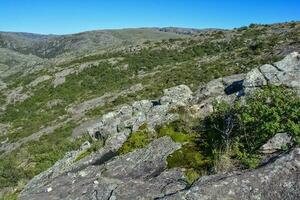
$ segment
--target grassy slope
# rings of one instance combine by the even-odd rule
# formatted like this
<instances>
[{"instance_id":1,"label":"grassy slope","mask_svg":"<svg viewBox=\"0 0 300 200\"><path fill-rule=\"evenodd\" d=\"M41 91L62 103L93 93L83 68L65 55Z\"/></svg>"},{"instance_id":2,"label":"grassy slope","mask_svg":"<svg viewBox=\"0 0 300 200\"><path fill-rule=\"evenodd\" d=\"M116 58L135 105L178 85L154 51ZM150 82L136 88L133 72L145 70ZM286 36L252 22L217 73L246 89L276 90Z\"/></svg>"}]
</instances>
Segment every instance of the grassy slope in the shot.
<instances>
[{"instance_id":1,"label":"grassy slope","mask_svg":"<svg viewBox=\"0 0 300 200\"><path fill-rule=\"evenodd\" d=\"M248 71L252 68L265 63L270 63L281 58L272 53L281 45L286 45L299 42L299 25L286 24L274 26L254 26L229 32L215 32L207 35L191 38L165 40L161 42L148 42L141 46L142 50L134 52L124 50L79 58L61 66L65 68L75 63L79 64L104 58L123 57L122 61L115 65L105 62L101 63L78 74L68 76L65 83L56 88L52 87L50 81L41 84L31 91L34 95L25 101L14 105L9 105L4 115L0 116L0 123L11 123L11 128L8 134L10 141L16 141L37 131L43 126L50 124L60 116L69 115L64 108L72 103L84 101L93 97L100 96L107 92L115 92L129 87L137 83L141 83L146 86L143 90L130 96L122 97L103 107L99 107L89 112L89 117L93 118L104 112L124 103L128 103L134 100L158 97L163 89L180 84L188 84L193 90L200 84L219 77ZM0 161L0 176L2 180L0 184L1 188L8 186L16 187L21 180L27 181L35 175L49 167L69 150L79 146L70 144L69 140L71 133L63 128L55 131L60 140L58 141L51 139L53 135L43 137L39 142L35 142L24 145ZM28 77L21 77L16 80L12 79L10 84L15 87L29 82L42 74L36 73L28 81ZM63 99L62 103L50 109L45 106L47 102L58 98ZM43 151L43 159L39 160L40 165L36 166L36 160L27 157L37 157ZM6 159L15 164L12 171L5 167ZM131 36L131 31L123 30L122 36L126 35ZM136 32L142 39L145 35L142 30ZM33 146L40 151L29 151ZM266 34L271 30L278 30L272 34ZM58 154L53 154L51 149L55 149ZM280 33L280 31L286 29L291 31ZM49 71L42 71L43 74L52 73ZM128 64L128 68L121 67Z\"/></svg>"}]
</instances>

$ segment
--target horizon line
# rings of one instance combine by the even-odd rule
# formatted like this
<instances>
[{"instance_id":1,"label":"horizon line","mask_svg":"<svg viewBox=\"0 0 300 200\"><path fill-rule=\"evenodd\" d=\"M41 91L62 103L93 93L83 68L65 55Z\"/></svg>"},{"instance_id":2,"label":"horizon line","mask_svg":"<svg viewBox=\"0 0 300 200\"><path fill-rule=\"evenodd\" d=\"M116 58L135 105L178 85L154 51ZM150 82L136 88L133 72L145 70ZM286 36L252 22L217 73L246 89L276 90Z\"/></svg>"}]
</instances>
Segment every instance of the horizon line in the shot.
<instances>
[{"instance_id":1,"label":"horizon line","mask_svg":"<svg viewBox=\"0 0 300 200\"><path fill-rule=\"evenodd\" d=\"M101 28L89 29L76 32L64 33L60 34L54 33L42 33L26 31L22 31L4 30L0 30L0 33L14 33L33 34L37 35L54 36L71 35L89 32L100 31L114 31L118 30L135 29L153 29L172 28L192 29L197 30L213 29L228 30L232 30L238 28L244 27L246 26L247 27L252 24L263 25L269 25L282 24L287 23L300 22L300 20L292 20L290 21L279 22L269 23L248 23L250 24L234 27L230 27L226 28L222 27L204 27L202 28L198 27L194 27L174 26L159 26L139 27L129 27L109 28Z\"/></svg>"}]
</instances>

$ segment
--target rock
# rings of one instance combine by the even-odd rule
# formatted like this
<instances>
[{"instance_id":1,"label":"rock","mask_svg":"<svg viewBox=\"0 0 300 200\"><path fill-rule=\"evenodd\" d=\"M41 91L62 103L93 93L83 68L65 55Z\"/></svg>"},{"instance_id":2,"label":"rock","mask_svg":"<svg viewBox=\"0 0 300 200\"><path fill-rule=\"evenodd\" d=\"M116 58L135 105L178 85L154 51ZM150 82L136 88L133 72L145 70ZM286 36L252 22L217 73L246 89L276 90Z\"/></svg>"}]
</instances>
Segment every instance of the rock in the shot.
<instances>
[{"instance_id":1,"label":"rock","mask_svg":"<svg viewBox=\"0 0 300 200\"><path fill-rule=\"evenodd\" d=\"M54 87L58 87L56 86L63 84L65 81L65 77L76 72L77 71L73 68L68 68L56 73L55 76L55 80L54 78L53 83Z\"/></svg>"},{"instance_id":2,"label":"rock","mask_svg":"<svg viewBox=\"0 0 300 200\"><path fill-rule=\"evenodd\" d=\"M244 87L249 88L261 87L267 85L267 81L264 76L259 69L256 68L247 73L246 77L244 81Z\"/></svg>"},{"instance_id":3,"label":"rock","mask_svg":"<svg viewBox=\"0 0 300 200\"><path fill-rule=\"evenodd\" d=\"M74 163L74 162L79 155L84 152L89 148L91 147L91 144L87 141L81 145L80 150L68 152L64 157L64 158L58 161L51 167L47 170L34 177L34 178L29 181L26 187L26 188L30 188L39 186L43 184L43 181L53 179L60 175L69 169ZM47 191L49 190L47 189L46 189Z\"/></svg>"},{"instance_id":4,"label":"rock","mask_svg":"<svg viewBox=\"0 0 300 200\"><path fill-rule=\"evenodd\" d=\"M292 89L300 95L300 56L298 52L293 52L285 57L284 59L273 64L274 65L266 64L258 68L254 69L248 73L244 82L245 92L251 94L257 87L261 87L270 84L268 85L284 86Z\"/></svg>"},{"instance_id":5,"label":"rock","mask_svg":"<svg viewBox=\"0 0 300 200\"><path fill-rule=\"evenodd\" d=\"M218 78L220 79L216 79L209 82L205 85L204 86L200 86L198 90L195 93L195 97L196 97L198 102L200 102L208 98L219 96L224 94L224 85L222 81L222 78Z\"/></svg>"},{"instance_id":6,"label":"rock","mask_svg":"<svg viewBox=\"0 0 300 200\"><path fill-rule=\"evenodd\" d=\"M7 124L0 123L0 136L6 135L10 127L10 126L11 125Z\"/></svg>"},{"instance_id":7,"label":"rock","mask_svg":"<svg viewBox=\"0 0 300 200\"><path fill-rule=\"evenodd\" d=\"M299 71L300 69L300 54L297 52L293 52L288 55L282 60L275 63L274 64L278 69L278 70L287 72L294 71Z\"/></svg>"},{"instance_id":8,"label":"rock","mask_svg":"<svg viewBox=\"0 0 300 200\"><path fill-rule=\"evenodd\" d=\"M5 83L1 80L0 81L0 91L1 91L7 88L7 84Z\"/></svg>"},{"instance_id":9,"label":"rock","mask_svg":"<svg viewBox=\"0 0 300 200\"><path fill-rule=\"evenodd\" d=\"M42 179L37 183L27 185L20 195L20 199L94 199L152 199L165 196L186 188L187 186L183 172L177 169L166 170L166 160L167 156L179 148L179 144L173 142L170 137L162 137L152 142L145 148L136 150L130 153L120 156L115 157L107 162L91 165L83 169L69 171L60 175L55 178L51 177L46 177ZM45 192L49 187L53 188L51 192Z\"/></svg>"},{"instance_id":10,"label":"rock","mask_svg":"<svg viewBox=\"0 0 300 200\"><path fill-rule=\"evenodd\" d=\"M192 99L193 104L189 109L193 118L203 118L210 114L213 110L213 102L217 101L218 102L224 101L228 103L232 103L239 97L240 93L237 93L243 91L243 87L242 86L238 86L238 91L234 85L232 84L238 82L238 83L242 82L246 75L242 74L237 74L230 76L216 79L211 81L204 85L200 86L194 95L193 100ZM230 90L227 88L234 88L234 92L229 93L231 94L226 94L226 89ZM240 88L242 90L240 91L239 90Z\"/></svg>"},{"instance_id":11,"label":"rock","mask_svg":"<svg viewBox=\"0 0 300 200\"><path fill-rule=\"evenodd\" d=\"M192 96L192 92L188 86L184 85L181 85L167 89L164 90L164 95L160 100L161 105L171 104L175 106L181 105L185 105Z\"/></svg>"},{"instance_id":12,"label":"rock","mask_svg":"<svg viewBox=\"0 0 300 200\"><path fill-rule=\"evenodd\" d=\"M6 94L7 98L7 103L11 103L22 102L26 100L26 99L30 97L30 94L26 93L23 93L23 87L21 86L19 87L18 87L12 90L8 91L8 94Z\"/></svg>"},{"instance_id":13,"label":"rock","mask_svg":"<svg viewBox=\"0 0 300 200\"><path fill-rule=\"evenodd\" d=\"M48 75L44 75L44 76L39 77L30 83L29 84L28 86L30 87L34 87L38 85L39 83L43 82L52 78L52 77Z\"/></svg>"},{"instance_id":14,"label":"rock","mask_svg":"<svg viewBox=\"0 0 300 200\"><path fill-rule=\"evenodd\" d=\"M103 173L103 175L112 178L116 178L121 180L126 181L134 179L146 179L155 174L160 174L166 167L166 163L165 161L168 155L174 151L180 148L179 144L173 142L171 138L167 137L164 137L159 139L155 140L146 148L142 149L138 149L133 152L127 154L123 156L119 156L118 159L113 160L105 165L106 170Z\"/></svg>"},{"instance_id":15,"label":"rock","mask_svg":"<svg viewBox=\"0 0 300 200\"><path fill-rule=\"evenodd\" d=\"M260 150L263 153L270 154L268 153L273 153L277 151L282 149L282 147L290 145L292 141L292 137L289 134L285 133L277 133L275 136L268 140L268 142L261 147Z\"/></svg>"},{"instance_id":16,"label":"rock","mask_svg":"<svg viewBox=\"0 0 300 200\"><path fill-rule=\"evenodd\" d=\"M172 121L178 119L178 114L170 112L173 109L180 106L187 105L189 101L192 97L192 92L188 87L184 85L179 86L164 90L164 96L156 101L147 100L143 100L135 102L130 106L126 105L121 107L120 109L106 114L102 116L99 120L93 121L93 125L92 123L85 123L89 125L86 130L92 138L96 138L96 135L102 138L107 138L107 143L117 145L117 147L123 144L130 133L138 130L139 127L144 124L147 124L150 129L158 125Z\"/></svg>"},{"instance_id":17,"label":"rock","mask_svg":"<svg viewBox=\"0 0 300 200\"><path fill-rule=\"evenodd\" d=\"M174 194L168 195L160 199L176 200L181 199L198 200L221 199L263 199L267 200L296 199L300 199L300 178L299 174L300 170L300 148L298 148L293 150L288 154L281 157L272 163L272 162L260 168L242 173L210 176L201 178L193 184L191 188Z\"/></svg>"},{"instance_id":18,"label":"rock","mask_svg":"<svg viewBox=\"0 0 300 200\"><path fill-rule=\"evenodd\" d=\"M47 102L46 106L48 106L46 107L50 109L63 103L63 100L59 99L53 99L55 100L49 100L51 101Z\"/></svg>"}]
</instances>

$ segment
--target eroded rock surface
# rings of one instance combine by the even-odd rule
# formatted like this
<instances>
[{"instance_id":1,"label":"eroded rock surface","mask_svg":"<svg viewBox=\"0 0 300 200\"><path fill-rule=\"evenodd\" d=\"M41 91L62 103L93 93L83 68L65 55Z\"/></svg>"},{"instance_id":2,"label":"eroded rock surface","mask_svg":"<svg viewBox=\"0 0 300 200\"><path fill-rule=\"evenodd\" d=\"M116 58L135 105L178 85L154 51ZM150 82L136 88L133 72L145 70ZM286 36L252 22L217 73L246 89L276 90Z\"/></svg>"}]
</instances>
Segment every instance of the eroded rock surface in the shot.
<instances>
[{"instance_id":1,"label":"eroded rock surface","mask_svg":"<svg viewBox=\"0 0 300 200\"><path fill-rule=\"evenodd\" d=\"M143 100L135 102L130 106L126 105L122 107L116 111L110 112L104 115L99 119L93 122L93 124L89 124L86 130L91 136L95 138L99 137L104 138L108 138L107 143L113 143L111 138L117 137L121 138L122 137L126 140L129 134L134 131L138 130L141 125L146 124L151 128L161 124L176 120L178 117L178 113L172 113L171 110L176 108L180 106L187 105L189 101L192 97L192 92L188 86L182 85L171 88L164 90L164 96L159 99L154 101L148 100ZM123 144L118 139L118 142L114 144L116 148Z\"/></svg>"},{"instance_id":2,"label":"eroded rock surface","mask_svg":"<svg viewBox=\"0 0 300 200\"><path fill-rule=\"evenodd\" d=\"M292 142L292 137L287 133L279 133L277 134L269 140L268 140L266 144L263 145L260 149L261 152L264 153L268 154L269 153L273 153L277 151L282 149L283 148L287 148L289 144L290 146Z\"/></svg>"},{"instance_id":3,"label":"eroded rock surface","mask_svg":"<svg viewBox=\"0 0 300 200\"><path fill-rule=\"evenodd\" d=\"M166 167L166 160L167 156L179 148L179 144L173 142L171 138L167 137L162 137L152 142L145 148L136 150L128 154L116 157L108 162L100 163L96 163L85 168L77 170L69 171L53 179L45 177L38 180L34 179L30 182L20 195L20 199L106 199L152 199L165 196L186 188L187 184L182 172L177 169L169 170L165 171Z\"/></svg>"},{"instance_id":4,"label":"eroded rock surface","mask_svg":"<svg viewBox=\"0 0 300 200\"><path fill-rule=\"evenodd\" d=\"M264 86L268 84L277 86L281 85L292 89L296 91L300 96L300 56L298 52L293 52L287 56L282 60L275 63L273 65L269 64L264 65L259 68L254 69L248 73L245 79L244 84L246 92L250 92L254 89L258 87Z\"/></svg>"},{"instance_id":5,"label":"eroded rock surface","mask_svg":"<svg viewBox=\"0 0 300 200\"><path fill-rule=\"evenodd\" d=\"M182 199L197 200L207 200L230 199L267 199L271 200L278 199L290 199L292 200L300 198L300 149L298 148L287 154L282 156L273 163L270 163L258 169L242 173L238 173L230 175L203 177L193 184L191 188L163 198L163 199L174 200Z\"/></svg>"}]
</instances>

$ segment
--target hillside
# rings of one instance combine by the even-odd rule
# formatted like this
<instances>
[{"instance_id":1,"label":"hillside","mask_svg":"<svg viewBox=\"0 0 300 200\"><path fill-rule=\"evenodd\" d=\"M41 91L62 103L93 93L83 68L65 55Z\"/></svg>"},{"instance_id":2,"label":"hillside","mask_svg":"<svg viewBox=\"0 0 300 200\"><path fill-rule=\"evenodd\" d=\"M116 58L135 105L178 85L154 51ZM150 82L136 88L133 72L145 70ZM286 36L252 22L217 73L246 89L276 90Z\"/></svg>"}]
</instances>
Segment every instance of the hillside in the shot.
<instances>
[{"instance_id":1,"label":"hillside","mask_svg":"<svg viewBox=\"0 0 300 200\"><path fill-rule=\"evenodd\" d=\"M131 44L137 44L144 41L151 40L158 40L184 37L184 35L174 33L166 31L161 31L158 29L152 29L131 29L111 30L91 31L68 35L43 35L26 33L0 32L0 47L16 51L23 54L31 54L43 58L52 58L65 53L70 54L77 54L82 55L86 53L90 53L97 50L104 50L110 47L125 46Z\"/></svg>"},{"instance_id":2,"label":"hillside","mask_svg":"<svg viewBox=\"0 0 300 200\"><path fill-rule=\"evenodd\" d=\"M218 120L220 116L212 114L208 116L215 100L228 100L222 92L231 82L244 80L244 87L252 88L259 87L250 81L251 85L245 85L252 71L265 64L275 63L290 55L284 62L292 56L291 62L297 64L284 64L296 68L283 75L280 84L275 81L271 85L282 85L297 92L282 101L292 100L286 104L290 111L289 126L282 129L293 135L294 139L298 137L299 110L295 109L300 104L297 95L299 87L299 64L294 59L292 52L300 52L300 22L265 25L252 25L231 30L210 29L206 30L171 28L151 28L93 31L69 35L42 35L23 33L0 32L0 152L0 198L14 198L25 188L20 199L75 198L74 196L65 196L61 193L42 193L49 188L66 190L72 193L80 188L81 182L74 178L75 184L62 174L70 169L75 177L88 172L87 183L80 191L87 190L89 195L94 195L91 186L98 185L98 191L104 190L101 185L107 185L108 178L113 180L107 191L97 192L107 195L97 198L104 199L120 185L120 191L131 191L138 182L154 191L159 189L151 186L161 182L161 187L167 187L166 178L171 179L176 186L170 187L170 191L149 197L177 199L189 194L186 189L193 191L202 183L200 176L251 168L263 171L273 167L268 164L264 168L260 168L257 149L282 130L276 126L280 121L262 125L253 134L262 131L266 132L265 138L255 138L254 146L238 147L240 154L235 152L234 164L215 171L216 154L200 152L204 149L225 150L211 145L216 138L199 137L203 132L202 120ZM281 88L270 88L277 92L274 98L282 98L282 94L288 94ZM291 150L290 155L291 159L299 159L298 150ZM104 173L104 178L95 180L90 177L98 177L97 170ZM278 166L282 166L287 157L280 157ZM123 174L118 172L117 167L125 168ZM119 192L118 195L129 195L127 199L132 199L129 194ZM179 181L181 176L186 176L184 183ZM195 109L191 115L186 107ZM187 163L177 162L186 157ZM213 182L222 178L208 178ZM132 125L134 112L138 113ZM147 168L146 162L155 163ZM127 158L132 159L132 163L127 163ZM206 133L213 136L216 131ZM272 70L263 76L268 77L272 71ZM270 95L267 88L264 95ZM240 108L235 108L237 113L241 112ZM206 194L210 188L201 191ZM127 181L132 184L125 188ZM210 85L215 90L207 89ZM68 162L75 163L69 167ZM249 115L254 113L250 108ZM287 151L293 148L288 145ZM226 103L232 104L232 99ZM204 145L197 146L198 142ZM64 182L67 186L61 187ZM173 159L168 156L173 154ZM150 158L145 156L151 154Z\"/></svg>"}]
</instances>

